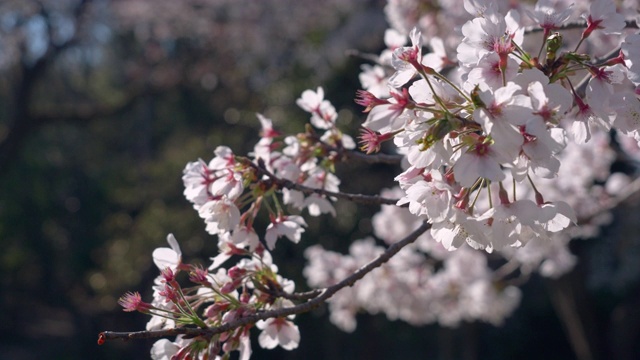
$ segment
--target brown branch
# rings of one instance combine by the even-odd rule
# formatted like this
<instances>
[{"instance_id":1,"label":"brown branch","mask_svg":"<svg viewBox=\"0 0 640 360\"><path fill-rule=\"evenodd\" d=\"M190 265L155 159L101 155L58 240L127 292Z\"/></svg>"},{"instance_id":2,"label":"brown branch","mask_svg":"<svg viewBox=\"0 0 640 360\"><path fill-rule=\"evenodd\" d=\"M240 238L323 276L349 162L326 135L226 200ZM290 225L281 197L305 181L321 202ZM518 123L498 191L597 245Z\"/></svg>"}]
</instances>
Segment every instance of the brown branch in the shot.
<instances>
[{"instance_id":1,"label":"brown branch","mask_svg":"<svg viewBox=\"0 0 640 360\"><path fill-rule=\"evenodd\" d=\"M107 340L118 339L124 340L135 339L144 339L164 337L179 335L210 337L214 335L223 333L243 326L255 324L257 321L272 318L284 317L308 312L320 306L340 290L348 286L352 286L370 272L387 262L402 249L413 242L422 234L430 228L432 225L424 221L423 224L403 239L389 246L382 254L341 281L327 288L316 290L319 295L310 300L292 307L266 311L262 311L252 315L240 318L220 326L205 329L193 328L178 328L152 331L120 332L105 331L100 333L98 342L102 343Z\"/></svg>"},{"instance_id":2,"label":"brown branch","mask_svg":"<svg viewBox=\"0 0 640 360\"><path fill-rule=\"evenodd\" d=\"M314 139L323 146L328 152L335 152L344 160L356 160L368 164L380 164L399 165L404 157L403 155L383 154L384 153L374 154L366 154L356 150L348 150L341 146L334 146L327 143L318 137Z\"/></svg>"},{"instance_id":3,"label":"brown branch","mask_svg":"<svg viewBox=\"0 0 640 360\"><path fill-rule=\"evenodd\" d=\"M403 155L383 154L376 154L368 155L364 153L352 150L342 151L341 155L342 155L348 159L358 160L367 164L383 164L396 165L400 164L404 157Z\"/></svg>"},{"instance_id":4,"label":"brown branch","mask_svg":"<svg viewBox=\"0 0 640 360\"><path fill-rule=\"evenodd\" d=\"M288 293L280 289L265 289L261 290L264 291L275 297L279 297L291 300L300 301L305 301L316 297L322 293L322 290L316 289L310 291L304 292L292 293Z\"/></svg>"},{"instance_id":5,"label":"brown branch","mask_svg":"<svg viewBox=\"0 0 640 360\"><path fill-rule=\"evenodd\" d=\"M262 165L257 165L248 159L244 158L245 163L255 169L259 176L267 176L274 184L280 188L287 188L287 189L299 191L307 195L315 194L332 197L348 200L357 203L368 205L396 205L398 199L390 199L375 195L356 194L340 192L334 192L322 189L312 188L299 184L293 182L289 180L279 178L269 171Z\"/></svg>"}]
</instances>

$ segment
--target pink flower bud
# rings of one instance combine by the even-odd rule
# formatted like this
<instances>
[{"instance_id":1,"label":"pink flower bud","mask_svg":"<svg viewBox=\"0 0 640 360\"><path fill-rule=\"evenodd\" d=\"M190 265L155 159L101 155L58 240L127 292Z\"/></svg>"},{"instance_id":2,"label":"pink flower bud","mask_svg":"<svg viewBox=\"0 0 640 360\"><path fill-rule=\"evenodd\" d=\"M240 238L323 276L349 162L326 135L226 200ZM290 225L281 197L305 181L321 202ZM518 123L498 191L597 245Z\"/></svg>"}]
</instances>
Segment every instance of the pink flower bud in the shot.
<instances>
[{"instance_id":1,"label":"pink flower bud","mask_svg":"<svg viewBox=\"0 0 640 360\"><path fill-rule=\"evenodd\" d=\"M220 289L220 291L224 294L228 294L235 290L240 284L241 283L237 280L233 280L235 281L228 282L223 285Z\"/></svg>"},{"instance_id":2,"label":"pink flower bud","mask_svg":"<svg viewBox=\"0 0 640 360\"><path fill-rule=\"evenodd\" d=\"M164 279L165 282L169 283L175 281L175 275L172 269L168 267L166 268L165 268L161 271L161 275Z\"/></svg>"},{"instance_id":3,"label":"pink flower bud","mask_svg":"<svg viewBox=\"0 0 640 360\"><path fill-rule=\"evenodd\" d=\"M129 312L135 311L144 312L148 312L152 308L151 304L143 302L139 293L140 292L129 292L124 295L118 300L118 304L122 306L124 311Z\"/></svg>"},{"instance_id":4,"label":"pink flower bud","mask_svg":"<svg viewBox=\"0 0 640 360\"><path fill-rule=\"evenodd\" d=\"M208 271L198 266L199 267L194 267L189 276L190 281L191 281L195 283L208 286L210 283L208 279Z\"/></svg>"},{"instance_id":5,"label":"pink flower bud","mask_svg":"<svg viewBox=\"0 0 640 360\"><path fill-rule=\"evenodd\" d=\"M236 266L232 266L228 271L228 276L235 280L245 275L247 271L245 270L247 269L243 269Z\"/></svg>"}]
</instances>

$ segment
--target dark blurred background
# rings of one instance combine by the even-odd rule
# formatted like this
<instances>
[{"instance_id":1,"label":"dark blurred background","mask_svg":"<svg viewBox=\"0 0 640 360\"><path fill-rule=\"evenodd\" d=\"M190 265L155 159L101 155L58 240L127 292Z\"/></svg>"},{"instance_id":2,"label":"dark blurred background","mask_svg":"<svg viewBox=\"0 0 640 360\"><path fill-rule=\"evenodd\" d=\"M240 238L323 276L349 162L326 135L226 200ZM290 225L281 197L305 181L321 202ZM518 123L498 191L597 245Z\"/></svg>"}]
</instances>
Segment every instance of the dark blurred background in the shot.
<instances>
[{"instance_id":1,"label":"dark blurred background","mask_svg":"<svg viewBox=\"0 0 640 360\"><path fill-rule=\"evenodd\" d=\"M113 342L97 346L97 334L102 330L129 331L145 329L146 316L121 312L116 299L126 291L140 291L148 299L156 269L151 260L152 249L166 245L165 236L174 232L188 261L205 263L216 252L216 238L206 235L202 221L182 195L181 171L187 162L201 158L208 161L217 145L228 145L238 154L248 153L258 139L257 112L263 113L284 131L301 131L309 116L294 105L301 91L321 85L340 113L339 126L353 135L364 118L353 102L361 60L345 55L349 48L378 54L386 26L382 0L264 0L196 0L174 1L138 0L1 0L0 5L0 268L0 359L122 359L147 358L153 341ZM637 208L627 208L601 239L577 242L573 250L582 258L579 267L566 277L555 281L534 277L524 288L523 304L501 329L482 324L466 324L455 330L435 326L413 327L377 316L361 315L357 332L345 335L328 322L324 309L298 318L303 338L299 349L289 352L278 350L260 352L254 335L254 358L291 359L540 359L604 358L635 359L640 352L638 233ZM304 242L319 243L332 250L345 250L350 240L366 236L375 210L339 203L340 220L322 218L311 220ZM391 186L395 169L379 166L365 168L357 166L339 169L345 191L373 193L383 186ZM276 253L283 273L304 287L300 274L304 244L297 247L282 243ZM352 174L365 172L366 183L345 180Z\"/></svg>"}]
</instances>

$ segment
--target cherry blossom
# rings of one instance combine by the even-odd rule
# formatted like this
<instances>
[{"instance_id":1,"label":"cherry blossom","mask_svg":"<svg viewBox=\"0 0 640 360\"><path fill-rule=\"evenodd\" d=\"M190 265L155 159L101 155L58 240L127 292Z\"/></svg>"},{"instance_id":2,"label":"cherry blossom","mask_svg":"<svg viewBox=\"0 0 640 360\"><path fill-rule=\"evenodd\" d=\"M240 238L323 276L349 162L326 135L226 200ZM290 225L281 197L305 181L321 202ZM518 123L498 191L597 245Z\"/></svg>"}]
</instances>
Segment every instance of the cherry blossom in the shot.
<instances>
[{"instance_id":1,"label":"cherry blossom","mask_svg":"<svg viewBox=\"0 0 640 360\"><path fill-rule=\"evenodd\" d=\"M386 80L385 68L377 65L373 66L366 64L362 65L362 66L362 71L359 75L359 79L362 87L374 96L378 98L386 98L390 97L389 89Z\"/></svg>"},{"instance_id":2,"label":"cherry blossom","mask_svg":"<svg viewBox=\"0 0 640 360\"><path fill-rule=\"evenodd\" d=\"M614 2L610 0L597 0L592 2L589 11L589 15L583 15L587 22L587 29L584 30L582 37L585 38L589 36L596 28L606 34L619 34L624 29L625 25L624 16L616 12L616 6Z\"/></svg>"},{"instance_id":3,"label":"cherry blossom","mask_svg":"<svg viewBox=\"0 0 640 360\"><path fill-rule=\"evenodd\" d=\"M622 45L621 49L624 55L625 64L628 69L628 77L636 86L640 86L640 34L633 34L626 37Z\"/></svg>"},{"instance_id":4,"label":"cherry blossom","mask_svg":"<svg viewBox=\"0 0 640 360\"><path fill-rule=\"evenodd\" d=\"M268 349L272 349L279 346L286 350L292 350L298 347L300 340L300 331L298 330L298 326L294 325L292 322L282 318L276 318L265 321L259 320L256 326L263 331L258 337L258 341L263 348Z\"/></svg>"},{"instance_id":5,"label":"cherry blossom","mask_svg":"<svg viewBox=\"0 0 640 360\"><path fill-rule=\"evenodd\" d=\"M410 81L418 72L417 68L421 66L422 58L422 34L415 28L410 32L411 46L409 47L404 47L394 50L392 60L392 65L396 71L389 80L389 84L395 88L398 88Z\"/></svg>"},{"instance_id":6,"label":"cherry blossom","mask_svg":"<svg viewBox=\"0 0 640 360\"><path fill-rule=\"evenodd\" d=\"M152 255L155 265L161 270L168 268L175 272L180 266L182 259L182 253L178 243L173 234L169 234L167 237L167 241L171 247L169 248L162 247L154 250Z\"/></svg>"},{"instance_id":7,"label":"cherry blossom","mask_svg":"<svg viewBox=\"0 0 640 360\"><path fill-rule=\"evenodd\" d=\"M519 25L519 16L514 12L509 12L506 17L492 11L488 11L482 17L478 17L464 24L461 29L464 37L457 48L457 57L463 66L473 66L477 65L483 56L490 53L497 53L501 59L501 65L506 66L507 56L514 50L513 43L521 44L523 31Z\"/></svg>"},{"instance_id":8,"label":"cherry blossom","mask_svg":"<svg viewBox=\"0 0 640 360\"><path fill-rule=\"evenodd\" d=\"M186 198L196 206L199 206L205 203L208 199L207 185L212 181L212 175L210 170L205 162L201 160L193 162L187 164L183 172L183 177L182 177L185 188L183 193Z\"/></svg>"},{"instance_id":9,"label":"cherry blossom","mask_svg":"<svg viewBox=\"0 0 640 360\"><path fill-rule=\"evenodd\" d=\"M409 210L412 214L419 215L427 215L429 219L435 222L442 221L447 218L452 204L452 188L441 179L440 173L436 172L428 173L429 181L420 180L409 186L406 190L406 196L398 201L398 205L402 205L409 202Z\"/></svg>"},{"instance_id":10,"label":"cherry blossom","mask_svg":"<svg viewBox=\"0 0 640 360\"><path fill-rule=\"evenodd\" d=\"M282 236L285 236L294 243L298 243L304 230L303 226L307 224L301 216L293 215L291 216L282 216L272 220L271 224L267 228L265 236L265 240L269 249L272 250L275 248L275 244L278 238Z\"/></svg>"},{"instance_id":11,"label":"cherry blossom","mask_svg":"<svg viewBox=\"0 0 640 360\"><path fill-rule=\"evenodd\" d=\"M474 111L474 117L481 126L485 132L491 136L494 142L493 146L495 150L507 159L514 154L519 153L520 148L524 142L524 139L516 126L522 126L531 114L530 98L515 93L521 90L521 87L510 81L506 86L498 88L494 92L490 91L483 91L479 95L485 106Z\"/></svg>"},{"instance_id":12,"label":"cherry blossom","mask_svg":"<svg viewBox=\"0 0 640 360\"><path fill-rule=\"evenodd\" d=\"M477 138L467 151L463 153L457 161L454 170L454 174L458 182L464 187L472 187L478 178L483 178L495 181L500 181L505 179L505 175L501 169L500 165L503 160L500 155L491 144L485 142L484 138Z\"/></svg>"},{"instance_id":13,"label":"cherry blossom","mask_svg":"<svg viewBox=\"0 0 640 360\"><path fill-rule=\"evenodd\" d=\"M312 114L311 120L311 124L320 129L328 129L332 127L337 117L336 111L329 101L324 100L324 90L320 87L318 87L316 92L309 90L305 90L300 98L296 102L302 109Z\"/></svg>"},{"instance_id":14,"label":"cherry blossom","mask_svg":"<svg viewBox=\"0 0 640 360\"><path fill-rule=\"evenodd\" d=\"M258 338L260 346L267 349L272 349L279 346L286 350L292 350L298 347L300 340L300 333L298 327L290 321L285 318L274 318L264 321L262 320L257 322L256 325L262 331Z\"/></svg>"},{"instance_id":15,"label":"cherry blossom","mask_svg":"<svg viewBox=\"0 0 640 360\"><path fill-rule=\"evenodd\" d=\"M482 90L494 89L501 87L504 82L514 81L519 65L513 58L507 58L507 62L506 65L502 65L500 57L497 53L486 53L478 61L478 66L473 68L468 74L467 80L470 84L479 85Z\"/></svg>"},{"instance_id":16,"label":"cherry blossom","mask_svg":"<svg viewBox=\"0 0 640 360\"><path fill-rule=\"evenodd\" d=\"M602 129L607 130L611 128L611 119L613 118L613 114L610 109L607 109L602 106L597 106L593 107L589 104L584 102L581 98L576 96L574 99L577 105L572 112L571 117L574 120L569 131L573 136L575 142L584 143L588 141L595 129Z\"/></svg>"},{"instance_id":17,"label":"cherry blossom","mask_svg":"<svg viewBox=\"0 0 640 360\"><path fill-rule=\"evenodd\" d=\"M423 56L422 64L429 67L438 72L444 69L446 66L455 64L448 56L444 43L442 39L438 37L434 37L430 39L429 44L432 50L433 51Z\"/></svg>"},{"instance_id":18,"label":"cherry blossom","mask_svg":"<svg viewBox=\"0 0 640 360\"><path fill-rule=\"evenodd\" d=\"M612 101L611 105L617 115L614 123L618 129L624 133L635 137L640 142L640 136L639 132L640 126L640 101L634 93L627 92L625 93L618 93Z\"/></svg>"},{"instance_id":19,"label":"cherry blossom","mask_svg":"<svg viewBox=\"0 0 640 360\"><path fill-rule=\"evenodd\" d=\"M180 337L181 338L176 339L176 342L172 342L166 339L160 339L154 343L151 349L151 358L154 360L171 360L178 352L182 348L189 342L184 340Z\"/></svg>"},{"instance_id":20,"label":"cherry blossom","mask_svg":"<svg viewBox=\"0 0 640 360\"><path fill-rule=\"evenodd\" d=\"M240 212L236 205L229 198L222 198L209 201L202 205L198 211L201 218L203 218L206 224L206 231L213 235L226 231L230 231L238 225L240 220Z\"/></svg>"},{"instance_id":21,"label":"cherry blossom","mask_svg":"<svg viewBox=\"0 0 640 360\"><path fill-rule=\"evenodd\" d=\"M544 38L546 39L552 30L557 29L572 16L573 6L572 4L567 8L559 11L554 8L551 0L538 0L536 4L533 12L527 10L527 15L539 25L544 31Z\"/></svg>"},{"instance_id":22,"label":"cherry blossom","mask_svg":"<svg viewBox=\"0 0 640 360\"><path fill-rule=\"evenodd\" d=\"M385 102L375 106L369 111L366 121L363 124L363 126L373 131L386 132L393 132L402 128L405 123L405 119L401 117L401 116L407 108L412 106L412 101L406 89L401 92L391 91L392 98Z\"/></svg>"}]
</instances>

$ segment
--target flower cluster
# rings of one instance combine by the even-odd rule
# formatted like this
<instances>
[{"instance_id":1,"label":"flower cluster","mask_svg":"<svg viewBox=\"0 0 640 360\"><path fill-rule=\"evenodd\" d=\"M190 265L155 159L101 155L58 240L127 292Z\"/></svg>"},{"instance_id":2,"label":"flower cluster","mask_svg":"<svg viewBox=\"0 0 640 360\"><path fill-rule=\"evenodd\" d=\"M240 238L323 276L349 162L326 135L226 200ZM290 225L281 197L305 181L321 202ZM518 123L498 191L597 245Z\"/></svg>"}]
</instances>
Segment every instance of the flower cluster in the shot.
<instances>
[{"instance_id":1,"label":"flower cluster","mask_svg":"<svg viewBox=\"0 0 640 360\"><path fill-rule=\"evenodd\" d=\"M142 301L139 293L126 293L119 301L125 311L139 311L152 316L146 327L148 331L171 329L188 325L195 325L203 329L214 327L266 310L271 310L294 306L292 302L278 296L293 293L294 283L277 275L277 268L272 262L270 254L265 251L254 252L251 257L242 259L234 266L228 269L220 268L205 269L199 266L183 263L180 247L171 233L167 238L170 248L157 248L153 254L153 260L162 273L155 279L152 303L146 303ZM187 337L179 336L174 342L164 339L156 342L151 351L152 359L170 359L214 358L220 354L227 354L233 351L239 351L241 359L248 359L251 354L249 331L254 324L250 323L215 335ZM266 348L272 348L278 345L289 350L298 346L300 336L297 326L291 321L292 317L280 317L263 321L258 321L255 325L262 331L259 340L260 345ZM181 285L179 279L185 272L188 279L194 286L185 287Z\"/></svg>"},{"instance_id":2,"label":"flower cluster","mask_svg":"<svg viewBox=\"0 0 640 360\"><path fill-rule=\"evenodd\" d=\"M460 322L480 320L500 325L519 303L521 294L518 288L493 279L485 255L467 248L454 252L440 251L430 252L433 240L428 235L420 238L415 247L406 247L388 262L354 285L339 292L330 300L329 307L331 313L330 320L342 330L350 332L356 328L356 315L361 309L373 314L384 313L391 320L399 319L416 326L437 322L444 326L457 326ZM383 252L385 248L375 245L373 238L353 242L347 256L327 251L316 245L308 248L305 253L309 263L304 272L310 285L316 287L330 286L365 264L372 258ZM441 258L434 258L433 253L440 254ZM436 263L441 268L435 271Z\"/></svg>"},{"instance_id":3,"label":"flower cluster","mask_svg":"<svg viewBox=\"0 0 640 360\"><path fill-rule=\"evenodd\" d=\"M238 349L243 360L251 355L249 332L254 325L262 331L257 340L264 349L280 346L288 351L297 347L301 337L291 315L310 310L313 301L329 301L331 320L346 332L356 329L355 314L362 309L418 325L433 322L452 327L463 321L481 320L498 325L517 307L522 293L509 280L536 271L553 278L569 270L576 261L566 247L571 238L592 236L607 219L605 213L630 180L623 174L608 175L615 157L609 133L615 131L622 148L636 155L640 138L640 37L626 29L631 21L608 0L571 5L540 0L533 8L525 5L507 7L501 2L482 0L452 1L422 17L415 0L389 1L385 11L393 28L385 33L386 48L372 65L363 65L360 77L363 88L355 100L367 113L359 141L363 156L376 159L383 143L390 143L404 167L394 176L398 186L377 196L340 193L336 166L357 155L355 141L336 127L337 113L320 88L304 91L296 103L311 116L304 132L286 137L274 128L271 120L259 114L261 137L249 157L236 156L228 146L217 147L213 160L188 163L183 173L184 194L205 223L207 232L218 237L219 253L207 268L183 263L180 248L171 234L167 239L171 247L156 249L152 256L162 274L155 281L153 302L145 304L138 293L128 293L119 300L125 311L138 311L152 315L146 330L184 329L175 341L159 340L152 349L152 358L211 359ZM372 221L375 236L389 246L378 246L373 237L353 242L346 256L313 244L304 253L310 262L303 272L310 286L321 290L294 294L294 283L280 276L270 254L281 236L300 243L306 226L303 215L337 214L332 202L340 198L383 205ZM461 32L435 33L432 25L445 15ZM269 219L267 227L255 229L256 218L265 212ZM178 278L183 272L194 286L183 287ZM220 266L231 259L238 261L226 270ZM489 265L487 253L502 261ZM598 53L605 46L610 50L607 55ZM570 22L582 14L580 24Z\"/></svg>"},{"instance_id":4,"label":"flower cluster","mask_svg":"<svg viewBox=\"0 0 640 360\"><path fill-rule=\"evenodd\" d=\"M299 106L311 114L310 124L325 132L320 136L312 126L305 133L284 137L273 128L271 120L258 114L262 126L261 137L250 158L236 156L229 147L221 146L215 149L213 159L208 162L200 160L187 164L183 173L184 195L204 221L207 233L218 236L219 255L211 258L211 263L207 268L183 263L181 250L173 234L166 237L171 248L158 248L153 253L153 259L161 273L155 280L152 303L143 303L139 293L127 293L119 301L125 311L138 311L151 315L146 331L158 331L194 325L202 329L213 328L263 312L294 307L293 302L286 297L294 292L295 283L280 276L269 252L274 249L279 238L284 237L295 243L300 242L306 223L302 216L287 213L285 205L300 210L306 209L313 217L325 213L336 214L328 194L339 192L339 180L333 173L334 163L338 160L340 152L356 147L353 139L335 127L336 110L324 97L322 87L314 91L309 90L304 92L298 102ZM240 351L240 359L248 359L251 353L249 331L254 325L262 331L258 339L261 346L269 349L278 346L288 350L296 348L300 340L299 332L291 315L257 320L214 335L209 334L190 337L179 336L174 342L164 339L155 343L151 352L153 358L162 359L214 358L219 355L226 356L232 351ZM267 227L258 231L263 234L261 242L253 223L262 209L267 212L270 222ZM188 280L193 286L184 287L178 280L181 273L188 273ZM220 267L232 257L239 259L236 264L228 269Z\"/></svg>"},{"instance_id":5,"label":"flower cluster","mask_svg":"<svg viewBox=\"0 0 640 360\"><path fill-rule=\"evenodd\" d=\"M613 129L638 141L639 102L633 89L639 85L634 67L638 55L633 45L638 35L621 36L618 49L613 45L613 55L604 59L596 59L581 50L593 33L620 34L625 26L625 18L616 12L613 2L602 0L593 3L584 16L588 26L574 44L559 31L574 14L571 6L558 10L542 0L524 14L513 9L502 13L495 2L465 1L465 8L473 18L461 25L462 36L456 49L457 67L444 68L449 61L440 45L434 46L435 57L422 56L422 32L415 26L409 35L411 46L395 47L390 58L387 51L380 55L378 68L365 67L362 79L367 79L372 71L383 72L390 96L385 98L377 86L362 82L367 91L360 92L357 102L366 107L367 118L363 125L367 130L362 138L368 149L377 149L378 138L392 137L399 153L405 154L409 167L395 178L404 193L398 205L407 204L412 214L427 217L432 224L431 235L448 249L456 249L465 244L490 252L511 247L521 247L532 241L549 242L553 235L577 222L575 212L567 202L551 197L540 184L548 179L558 179L563 151L570 142L585 144L602 132ZM542 44L537 55L525 50L525 26L532 22L544 31L529 36L537 36Z\"/></svg>"}]
</instances>

